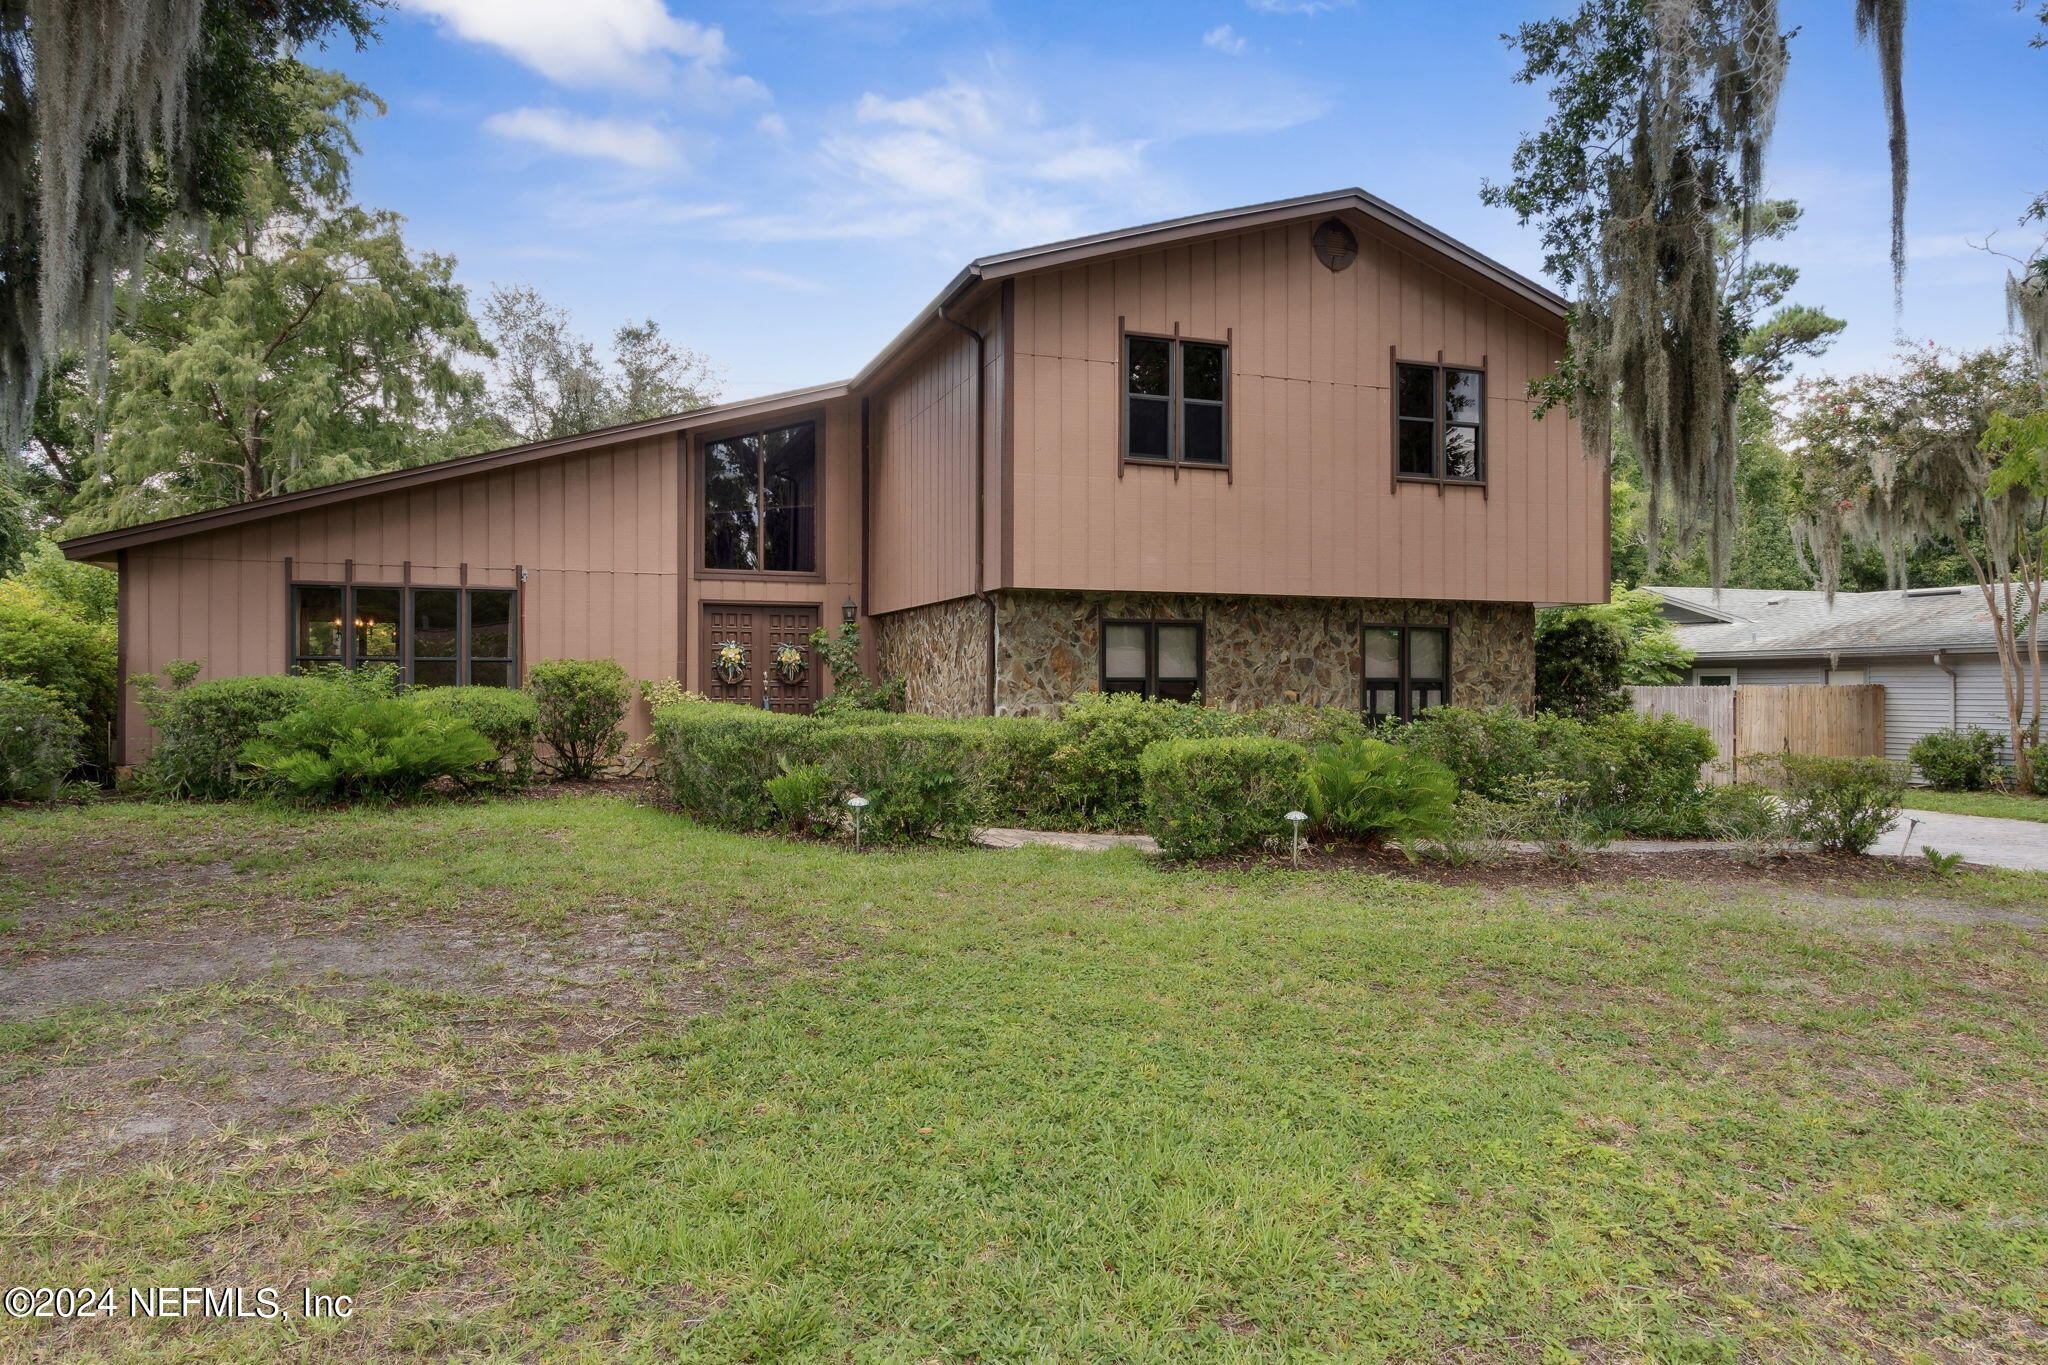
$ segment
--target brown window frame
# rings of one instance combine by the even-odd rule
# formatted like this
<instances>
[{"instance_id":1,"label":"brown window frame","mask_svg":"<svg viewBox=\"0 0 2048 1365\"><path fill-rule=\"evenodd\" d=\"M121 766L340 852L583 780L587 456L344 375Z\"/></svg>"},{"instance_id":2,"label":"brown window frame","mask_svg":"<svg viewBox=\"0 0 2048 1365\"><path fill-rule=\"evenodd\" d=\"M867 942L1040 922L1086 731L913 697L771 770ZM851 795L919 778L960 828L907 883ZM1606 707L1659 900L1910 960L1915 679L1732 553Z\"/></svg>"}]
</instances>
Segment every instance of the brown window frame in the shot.
<instances>
[{"instance_id":1,"label":"brown window frame","mask_svg":"<svg viewBox=\"0 0 2048 1365\"><path fill-rule=\"evenodd\" d=\"M1142 695L1149 700L1159 700L1158 654L1158 627L1191 627L1195 632L1196 671L1192 699L1199 699L1206 686L1206 629L1203 621L1171 618L1116 618L1101 620L1098 632L1098 689L1106 693L1112 691L1110 684L1142 681ZM1142 680L1127 677L1111 678L1107 670L1108 635L1112 627L1138 627L1146 630L1146 674ZM1119 687L1117 691L1130 691L1129 687ZM1177 684L1186 680L1172 679Z\"/></svg>"},{"instance_id":2,"label":"brown window frame","mask_svg":"<svg viewBox=\"0 0 2048 1365\"><path fill-rule=\"evenodd\" d=\"M744 426L693 434L696 469L690 480L690 502L694 512L695 564L691 576L701 579L824 581L825 555L825 414L807 410L782 421L756 421ZM754 484L754 504L758 527L766 526L765 441L767 434L808 425L812 430L813 471L813 500L811 504L811 556L814 568L807 570L758 568L754 569L711 567L706 563L712 545L707 532L710 468L706 450L710 444L756 438L762 440L762 453L757 457Z\"/></svg>"},{"instance_id":3,"label":"brown window frame","mask_svg":"<svg viewBox=\"0 0 2048 1365\"><path fill-rule=\"evenodd\" d=\"M1395 481L1441 486L1487 488L1489 476L1488 424L1486 408L1489 378L1484 357L1478 365L1448 362L1439 357L1433 361L1406 359L1393 355L1389 389L1391 425L1390 460ZM1469 423L1448 421L1443 411L1448 371L1476 374L1480 388L1477 420ZM1474 479L1445 475L1445 431L1452 426L1470 427L1475 434L1478 475ZM1401 370L1410 367L1433 371L1432 417L1426 419L1403 416L1400 406ZM1431 426L1432 474L1415 474L1403 470L1401 464L1401 434L1405 424L1426 422Z\"/></svg>"},{"instance_id":4,"label":"brown window frame","mask_svg":"<svg viewBox=\"0 0 2048 1365\"><path fill-rule=\"evenodd\" d=\"M1441 680L1442 698L1437 707L1452 705L1452 676L1453 670L1451 631L1448 625L1415 625L1385 622L1364 622L1360 632L1360 711L1368 720L1383 723L1392 721L1405 722L1413 719L1412 708L1411 633L1419 631L1435 632L1443 637L1443 676ZM1384 687L1387 680L1368 676L1364 639L1365 633L1374 630L1393 632L1399 636L1398 675L1394 680L1396 708L1392 715L1375 716L1371 708L1371 693L1376 683Z\"/></svg>"},{"instance_id":5,"label":"brown window frame","mask_svg":"<svg viewBox=\"0 0 2048 1365\"><path fill-rule=\"evenodd\" d=\"M287 606L287 665L290 670L335 664L350 670L369 664L397 663L403 686L414 686L414 596L421 592L454 592L457 596L457 622L456 683L439 685L471 686L473 663L506 663L507 687L521 687L520 654L524 616L521 588L514 586L314 580L291 580ZM364 591L399 593L399 655L363 657L357 653L354 626L357 593ZM343 612L339 655L309 655L298 652L301 593L308 588L340 591ZM509 656L475 656L471 650L473 596L492 592L512 598L507 623Z\"/></svg>"},{"instance_id":6,"label":"brown window frame","mask_svg":"<svg viewBox=\"0 0 2048 1365\"><path fill-rule=\"evenodd\" d=\"M1119 452L1121 463L1162 468L1230 471L1233 457L1232 424L1231 340L1119 329ZM1168 407L1167 457L1132 453L1131 447L1131 401L1136 398L1158 401L1163 397ZM1136 394L1131 391L1131 342L1156 341L1169 345L1168 392L1165 396ZM1211 347L1221 352L1220 372L1222 396L1219 400L1190 398L1183 393L1185 346ZM1190 404L1217 408L1220 413L1220 461L1191 460L1185 457L1185 407Z\"/></svg>"}]
</instances>

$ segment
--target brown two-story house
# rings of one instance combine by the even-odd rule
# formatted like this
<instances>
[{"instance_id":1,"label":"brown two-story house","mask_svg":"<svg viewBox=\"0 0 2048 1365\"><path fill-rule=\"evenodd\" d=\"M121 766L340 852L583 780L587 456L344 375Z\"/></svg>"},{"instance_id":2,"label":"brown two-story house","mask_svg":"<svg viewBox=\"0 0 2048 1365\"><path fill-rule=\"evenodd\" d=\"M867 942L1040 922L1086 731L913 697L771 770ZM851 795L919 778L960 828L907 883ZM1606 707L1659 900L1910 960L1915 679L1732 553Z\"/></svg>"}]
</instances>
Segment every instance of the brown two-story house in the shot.
<instances>
[{"instance_id":1,"label":"brown two-story house","mask_svg":"<svg viewBox=\"0 0 2048 1365\"><path fill-rule=\"evenodd\" d=\"M1434 704L1526 704L1533 688L1533 604L1603 600L1608 589L1607 480L1561 412L1538 421L1524 387L1563 354L1564 303L1552 293L1362 191L1348 190L1132 228L975 260L852 380L396 472L68 541L67 554L119 566L124 673L198 657L209 676L282 671L297 664L394 662L413 683L516 684L532 659L613 656L638 678L673 676L718 698L802 709L831 685L803 643L819 624L862 621L878 668L906 679L911 708L945 715L1042 713L1082 689L1138 691L1238 708L1299 700L1401 716ZM122 718L131 762L147 739L132 702ZM725 643L742 646L744 666L719 668Z\"/></svg>"}]
</instances>

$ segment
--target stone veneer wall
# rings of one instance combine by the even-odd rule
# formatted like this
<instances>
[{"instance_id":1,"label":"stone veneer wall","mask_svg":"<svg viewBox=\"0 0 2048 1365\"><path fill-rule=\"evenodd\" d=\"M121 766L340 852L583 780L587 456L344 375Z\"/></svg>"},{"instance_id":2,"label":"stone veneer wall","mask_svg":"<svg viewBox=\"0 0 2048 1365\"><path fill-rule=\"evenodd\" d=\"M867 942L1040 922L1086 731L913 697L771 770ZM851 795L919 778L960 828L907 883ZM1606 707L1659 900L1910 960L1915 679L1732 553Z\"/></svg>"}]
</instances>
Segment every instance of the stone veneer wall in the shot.
<instances>
[{"instance_id":1,"label":"stone veneer wall","mask_svg":"<svg viewBox=\"0 0 2048 1365\"><path fill-rule=\"evenodd\" d=\"M1456 704L1485 708L1509 704L1526 710L1534 701L1534 612L1531 604L1385 599L1345 599L1008 591L997 594L997 710L999 714L1044 714L1099 682L1100 619L1181 619L1205 622L1205 699L1229 709L1295 702L1357 708L1361 700L1360 626L1367 624L1449 626L1451 633L1451 698Z\"/></svg>"},{"instance_id":2,"label":"stone veneer wall","mask_svg":"<svg viewBox=\"0 0 2048 1365\"><path fill-rule=\"evenodd\" d=\"M988 643L989 603L978 597L965 597L879 616L873 623L879 676L901 678L906 682L907 709L944 718L986 714L988 702Z\"/></svg>"}]
</instances>

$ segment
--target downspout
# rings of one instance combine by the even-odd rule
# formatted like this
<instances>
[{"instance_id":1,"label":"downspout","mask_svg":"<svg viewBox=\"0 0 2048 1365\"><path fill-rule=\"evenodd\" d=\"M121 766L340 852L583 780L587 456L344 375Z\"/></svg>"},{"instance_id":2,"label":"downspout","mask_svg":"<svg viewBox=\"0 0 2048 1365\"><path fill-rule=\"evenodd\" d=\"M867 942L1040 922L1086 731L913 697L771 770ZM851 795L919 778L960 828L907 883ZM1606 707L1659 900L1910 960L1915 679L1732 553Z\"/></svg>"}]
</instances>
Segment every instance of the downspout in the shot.
<instances>
[{"instance_id":1,"label":"downspout","mask_svg":"<svg viewBox=\"0 0 2048 1365\"><path fill-rule=\"evenodd\" d=\"M1958 682L1958 671L1944 660L1943 652L1937 650L1932 656L1933 665L1948 675L1949 682L1950 702L1950 729L1952 733L1958 729L1959 713Z\"/></svg>"},{"instance_id":2,"label":"downspout","mask_svg":"<svg viewBox=\"0 0 2048 1365\"><path fill-rule=\"evenodd\" d=\"M946 310L951 304L940 304L937 318L972 338L975 344L974 376L975 404L974 454L975 462L975 590L987 609L986 681L985 714L994 716L996 703L996 604L986 586L985 562L986 522L986 335L950 316Z\"/></svg>"}]
</instances>

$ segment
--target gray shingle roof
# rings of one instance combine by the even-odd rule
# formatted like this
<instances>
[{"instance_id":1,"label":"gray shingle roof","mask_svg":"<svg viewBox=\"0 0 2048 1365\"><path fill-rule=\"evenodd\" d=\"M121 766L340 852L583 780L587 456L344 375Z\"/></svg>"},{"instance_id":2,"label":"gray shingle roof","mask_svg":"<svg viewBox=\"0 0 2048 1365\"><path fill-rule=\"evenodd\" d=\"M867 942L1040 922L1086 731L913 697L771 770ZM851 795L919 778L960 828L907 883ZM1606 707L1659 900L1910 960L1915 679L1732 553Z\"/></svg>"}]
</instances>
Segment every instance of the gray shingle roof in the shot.
<instances>
[{"instance_id":1,"label":"gray shingle roof","mask_svg":"<svg viewBox=\"0 0 2048 1365\"><path fill-rule=\"evenodd\" d=\"M1675 604L1731 618L1725 622L1674 625L1680 640L1703 658L1724 661L1751 656L1952 650L1975 652L1996 647L1990 617L1979 589L1838 593L1831 608L1821 591L1724 589L1717 598L1710 588L1648 587Z\"/></svg>"}]
</instances>

